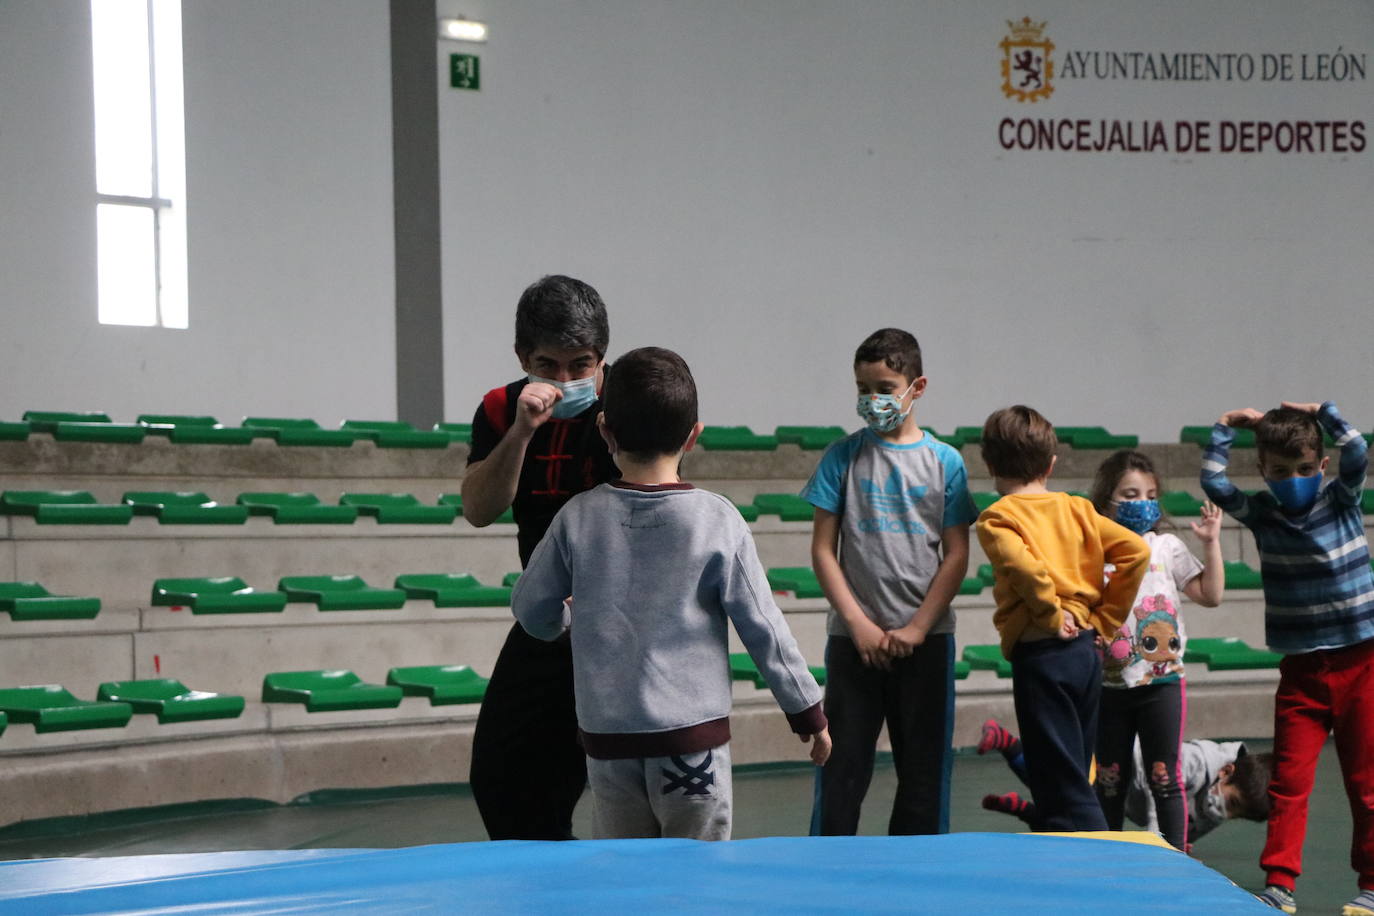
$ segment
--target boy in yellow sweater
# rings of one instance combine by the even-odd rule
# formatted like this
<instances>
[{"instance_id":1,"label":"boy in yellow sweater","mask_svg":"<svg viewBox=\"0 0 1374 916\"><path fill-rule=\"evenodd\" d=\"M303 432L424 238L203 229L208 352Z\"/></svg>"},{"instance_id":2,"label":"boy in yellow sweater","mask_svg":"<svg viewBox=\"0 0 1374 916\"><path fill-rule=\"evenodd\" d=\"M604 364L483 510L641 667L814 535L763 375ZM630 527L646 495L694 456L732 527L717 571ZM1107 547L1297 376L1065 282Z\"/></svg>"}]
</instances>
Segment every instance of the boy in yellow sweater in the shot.
<instances>
[{"instance_id":1,"label":"boy in yellow sweater","mask_svg":"<svg viewBox=\"0 0 1374 916\"><path fill-rule=\"evenodd\" d=\"M982 435L982 455L1001 498L980 514L976 526L977 536L994 570L995 625L1000 633L1003 655L1012 662L1014 700L1037 817L1034 829L1044 831L1107 830L1107 824L1088 778L1096 736L1103 664L1094 640L1099 633L1114 633L1127 616L1149 561L1149 547L1141 537L1097 512L1088 499L1049 491L1045 484L1054 466L1057 438L1051 424L1034 409L1019 405L994 412L986 421ZM1115 565L1115 571L1104 588L1104 565Z\"/></svg>"}]
</instances>

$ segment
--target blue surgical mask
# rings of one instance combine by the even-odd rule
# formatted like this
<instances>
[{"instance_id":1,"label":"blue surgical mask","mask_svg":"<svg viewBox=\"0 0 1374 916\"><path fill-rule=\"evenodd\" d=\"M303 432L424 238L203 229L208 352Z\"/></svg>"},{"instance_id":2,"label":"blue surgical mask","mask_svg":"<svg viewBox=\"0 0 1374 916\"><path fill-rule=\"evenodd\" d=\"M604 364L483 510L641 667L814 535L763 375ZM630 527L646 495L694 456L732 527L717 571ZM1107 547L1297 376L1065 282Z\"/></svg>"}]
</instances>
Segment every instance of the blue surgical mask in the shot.
<instances>
[{"instance_id":1,"label":"blue surgical mask","mask_svg":"<svg viewBox=\"0 0 1374 916\"><path fill-rule=\"evenodd\" d=\"M1138 534L1142 535L1153 529L1161 517L1162 513L1159 503L1154 499L1120 501L1116 504L1115 521Z\"/></svg>"},{"instance_id":2,"label":"blue surgical mask","mask_svg":"<svg viewBox=\"0 0 1374 916\"><path fill-rule=\"evenodd\" d=\"M905 412L901 408L901 401L916 383L914 379L905 391L898 394L862 394L857 397L856 412L875 432L890 432L902 424L910 412L910 406Z\"/></svg>"},{"instance_id":3,"label":"blue surgical mask","mask_svg":"<svg viewBox=\"0 0 1374 916\"><path fill-rule=\"evenodd\" d=\"M1294 476L1279 480L1265 479L1266 484L1279 503L1285 510L1294 512L1306 510L1313 505L1319 492L1323 478L1323 473L1319 471L1314 475L1305 477L1301 476Z\"/></svg>"},{"instance_id":4,"label":"blue surgical mask","mask_svg":"<svg viewBox=\"0 0 1374 916\"><path fill-rule=\"evenodd\" d=\"M548 379L529 374L528 378L530 382L547 384L562 391L563 397L552 407L552 417L560 419L575 417L593 404L596 399L596 378L595 374L586 378L569 380L565 382Z\"/></svg>"}]
</instances>

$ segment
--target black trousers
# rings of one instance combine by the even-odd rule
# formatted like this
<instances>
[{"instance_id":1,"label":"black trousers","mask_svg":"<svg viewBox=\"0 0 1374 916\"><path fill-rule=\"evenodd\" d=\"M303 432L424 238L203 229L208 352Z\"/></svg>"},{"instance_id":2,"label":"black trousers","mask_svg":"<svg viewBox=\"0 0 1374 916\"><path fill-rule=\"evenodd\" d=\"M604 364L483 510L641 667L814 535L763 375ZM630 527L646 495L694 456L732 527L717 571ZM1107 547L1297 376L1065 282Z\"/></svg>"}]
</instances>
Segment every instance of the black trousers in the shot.
<instances>
[{"instance_id":1,"label":"black trousers","mask_svg":"<svg viewBox=\"0 0 1374 916\"><path fill-rule=\"evenodd\" d=\"M827 680L824 705L833 744L832 756L818 774L811 833L822 835L853 835L857 832L861 806L872 779L876 745L883 723L887 724L898 784L889 824L889 835L948 833L953 717L953 636L930 636L909 658L893 660L890 672L864 666L850 638L831 635L826 648Z\"/></svg>"},{"instance_id":2,"label":"black trousers","mask_svg":"<svg viewBox=\"0 0 1374 916\"><path fill-rule=\"evenodd\" d=\"M1015 644L1012 654L1014 700L1027 769L1027 780L1038 813L1033 828L1042 831L1107 830L1107 825L1089 777L1098 724L1102 663L1090 631L1068 641L1055 638Z\"/></svg>"},{"instance_id":3,"label":"black trousers","mask_svg":"<svg viewBox=\"0 0 1374 916\"><path fill-rule=\"evenodd\" d=\"M474 734L470 780L475 800L491 840L519 839L548 840L572 839L572 813L586 785L586 755L578 742L570 639L566 634L552 643L533 638L516 622L504 643L482 702Z\"/></svg>"},{"instance_id":4,"label":"black trousers","mask_svg":"<svg viewBox=\"0 0 1374 916\"><path fill-rule=\"evenodd\" d=\"M1187 808L1180 766L1183 719L1183 686L1181 680L1124 689L1103 689L1097 747L1097 792L1109 829L1123 829L1126 796L1134 776L1134 741L1139 736L1148 787L1154 799L1159 828L1165 840L1178 849L1185 849Z\"/></svg>"}]
</instances>

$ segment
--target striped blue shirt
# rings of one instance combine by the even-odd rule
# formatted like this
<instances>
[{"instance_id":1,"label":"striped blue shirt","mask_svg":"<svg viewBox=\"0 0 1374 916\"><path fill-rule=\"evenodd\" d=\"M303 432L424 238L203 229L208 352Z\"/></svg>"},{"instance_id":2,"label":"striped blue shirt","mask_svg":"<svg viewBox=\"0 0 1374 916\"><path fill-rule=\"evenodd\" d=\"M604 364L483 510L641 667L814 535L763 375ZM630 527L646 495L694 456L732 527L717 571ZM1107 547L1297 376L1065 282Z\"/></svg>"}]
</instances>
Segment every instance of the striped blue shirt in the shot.
<instances>
[{"instance_id":1,"label":"striped blue shirt","mask_svg":"<svg viewBox=\"0 0 1374 916\"><path fill-rule=\"evenodd\" d=\"M1322 488L1312 508L1299 515L1287 515L1268 491L1248 496L1232 484L1226 475L1233 430L1218 422L1203 458L1200 486L1211 500L1253 532L1260 556L1266 611L1266 640L1272 650L1289 654L1339 648L1374 639L1374 584L1360 503L1368 466L1366 443L1359 433L1341 418L1333 403L1323 403L1316 417L1340 449L1339 474Z\"/></svg>"}]
</instances>

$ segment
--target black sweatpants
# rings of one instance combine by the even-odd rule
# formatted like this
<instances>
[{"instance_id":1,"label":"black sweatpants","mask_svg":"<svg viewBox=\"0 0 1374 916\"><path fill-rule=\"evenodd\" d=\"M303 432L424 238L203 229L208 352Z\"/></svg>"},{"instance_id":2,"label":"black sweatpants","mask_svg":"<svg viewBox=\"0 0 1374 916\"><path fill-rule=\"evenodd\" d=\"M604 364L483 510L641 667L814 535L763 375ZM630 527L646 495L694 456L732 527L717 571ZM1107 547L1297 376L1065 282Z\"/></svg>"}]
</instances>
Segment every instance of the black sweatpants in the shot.
<instances>
[{"instance_id":1,"label":"black sweatpants","mask_svg":"<svg viewBox=\"0 0 1374 916\"><path fill-rule=\"evenodd\" d=\"M1183 686L1181 680L1129 688L1103 690L1096 750L1097 760L1097 793L1109 830L1123 829L1125 801L1134 776L1134 741L1139 736L1147 783L1153 797L1160 831L1166 841L1181 851L1186 845L1187 808L1180 765L1183 724Z\"/></svg>"},{"instance_id":2,"label":"black sweatpants","mask_svg":"<svg viewBox=\"0 0 1374 916\"><path fill-rule=\"evenodd\" d=\"M833 744L831 758L818 774L811 833L822 835L854 835L858 827L861 805L872 779L877 739L886 720L898 782L889 828L890 835L936 834L948 832L953 719L953 636L932 635L907 658L893 660L890 672L864 666L851 638L831 635L826 648L827 679L824 705Z\"/></svg>"},{"instance_id":3,"label":"black sweatpants","mask_svg":"<svg viewBox=\"0 0 1374 916\"><path fill-rule=\"evenodd\" d=\"M1069 641L1053 638L1016 644L1012 651L1013 695L1027 769L1027 780L1038 813L1034 829L1041 831L1106 830L1107 824L1088 776L1096 740L1103 663L1094 644L1094 635L1090 630Z\"/></svg>"},{"instance_id":4,"label":"black sweatpants","mask_svg":"<svg viewBox=\"0 0 1374 916\"><path fill-rule=\"evenodd\" d=\"M516 622L503 645L480 709L473 740L470 782L483 823L491 839L572 840L572 813L586 785L586 757L577 739L571 644L567 634L552 642L537 640Z\"/></svg>"}]
</instances>

